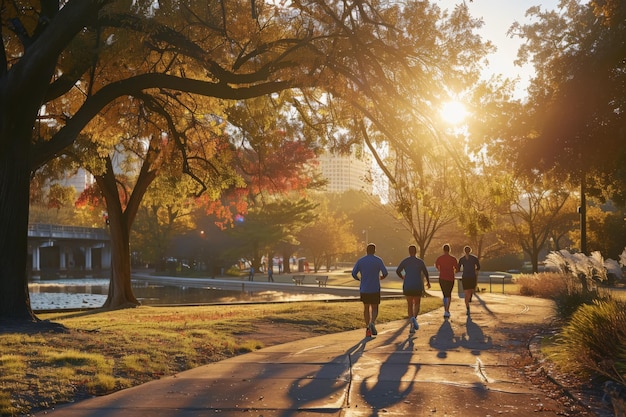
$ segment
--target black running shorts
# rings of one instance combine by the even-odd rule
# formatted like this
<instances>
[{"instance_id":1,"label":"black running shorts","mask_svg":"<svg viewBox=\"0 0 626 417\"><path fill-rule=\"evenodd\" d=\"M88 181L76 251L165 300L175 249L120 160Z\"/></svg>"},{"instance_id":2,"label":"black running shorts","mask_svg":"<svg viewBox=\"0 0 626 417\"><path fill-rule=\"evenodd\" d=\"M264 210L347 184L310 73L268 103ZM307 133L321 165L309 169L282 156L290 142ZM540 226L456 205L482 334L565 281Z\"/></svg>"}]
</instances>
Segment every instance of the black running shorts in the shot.
<instances>
[{"instance_id":1,"label":"black running shorts","mask_svg":"<svg viewBox=\"0 0 626 417\"><path fill-rule=\"evenodd\" d=\"M378 293L360 293L360 300L365 304L372 304L376 305L380 304L380 292L376 292Z\"/></svg>"}]
</instances>

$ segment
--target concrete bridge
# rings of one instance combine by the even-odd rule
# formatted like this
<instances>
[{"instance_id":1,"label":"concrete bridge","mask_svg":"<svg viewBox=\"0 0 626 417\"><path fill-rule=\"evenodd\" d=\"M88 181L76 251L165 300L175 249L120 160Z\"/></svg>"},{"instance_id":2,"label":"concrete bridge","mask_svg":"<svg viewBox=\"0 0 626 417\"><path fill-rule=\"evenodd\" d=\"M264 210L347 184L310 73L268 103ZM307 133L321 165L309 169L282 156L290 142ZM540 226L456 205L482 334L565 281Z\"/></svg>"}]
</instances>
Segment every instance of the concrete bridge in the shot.
<instances>
[{"instance_id":1,"label":"concrete bridge","mask_svg":"<svg viewBox=\"0 0 626 417\"><path fill-rule=\"evenodd\" d=\"M110 270L111 254L110 236L107 229L70 226L62 226L46 224L31 224L28 229L29 278L33 280L62 278L63 277L89 277L105 275Z\"/></svg>"}]
</instances>

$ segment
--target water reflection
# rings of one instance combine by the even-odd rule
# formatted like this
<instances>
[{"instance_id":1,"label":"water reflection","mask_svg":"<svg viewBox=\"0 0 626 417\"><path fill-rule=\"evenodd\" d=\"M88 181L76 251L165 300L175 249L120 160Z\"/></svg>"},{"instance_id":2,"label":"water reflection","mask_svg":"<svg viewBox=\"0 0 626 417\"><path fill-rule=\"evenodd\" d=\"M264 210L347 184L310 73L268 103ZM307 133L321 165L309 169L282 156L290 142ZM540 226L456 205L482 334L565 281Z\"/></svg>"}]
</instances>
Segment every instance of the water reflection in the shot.
<instances>
[{"instance_id":1,"label":"water reflection","mask_svg":"<svg viewBox=\"0 0 626 417\"><path fill-rule=\"evenodd\" d=\"M212 287L194 287L183 285L169 285L141 280L133 280L132 285L135 296L144 305L175 305L198 304L219 304L236 303L326 300L346 298L345 296L265 289L252 290L247 286L245 290L223 289ZM99 307L105 302L108 291L108 280L90 279L92 280L62 280L50 282L30 283L29 287L32 309L37 310L64 309Z\"/></svg>"}]
</instances>

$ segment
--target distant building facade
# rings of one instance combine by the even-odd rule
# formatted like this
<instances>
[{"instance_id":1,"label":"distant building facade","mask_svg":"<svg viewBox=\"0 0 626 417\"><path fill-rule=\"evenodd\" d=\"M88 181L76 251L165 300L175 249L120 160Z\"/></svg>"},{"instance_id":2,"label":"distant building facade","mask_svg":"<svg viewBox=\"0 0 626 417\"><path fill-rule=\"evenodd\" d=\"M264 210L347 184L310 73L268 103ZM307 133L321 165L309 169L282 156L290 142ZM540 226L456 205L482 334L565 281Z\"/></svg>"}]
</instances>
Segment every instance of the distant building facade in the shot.
<instances>
[{"instance_id":1,"label":"distant building facade","mask_svg":"<svg viewBox=\"0 0 626 417\"><path fill-rule=\"evenodd\" d=\"M371 159L366 156L362 156L358 155L354 152L348 155L335 154L327 152L318 157L318 168L321 174L328 182L326 192L341 193L350 190L361 190L371 194L373 190L371 178Z\"/></svg>"},{"instance_id":2,"label":"distant building facade","mask_svg":"<svg viewBox=\"0 0 626 417\"><path fill-rule=\"evenodd\" d=\"M79 168L75 174L70 175L66 175L62 180L54 181L63 186L67 187L72 186L76 191L77 196L81 194L84 190L93 185L95 181L94 176L83 168Z\"/></svg>"}]
</instances>

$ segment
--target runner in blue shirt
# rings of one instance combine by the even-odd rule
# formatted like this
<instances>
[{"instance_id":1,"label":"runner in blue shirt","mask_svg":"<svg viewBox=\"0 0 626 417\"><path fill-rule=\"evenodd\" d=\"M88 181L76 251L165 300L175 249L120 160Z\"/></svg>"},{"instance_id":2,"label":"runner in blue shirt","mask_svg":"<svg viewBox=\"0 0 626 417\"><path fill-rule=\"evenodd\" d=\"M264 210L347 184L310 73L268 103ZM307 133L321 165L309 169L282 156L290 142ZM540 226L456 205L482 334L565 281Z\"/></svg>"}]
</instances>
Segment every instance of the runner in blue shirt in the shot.
<instances>
[{"instance_id":1,"label":"runner in blue shirt","mask_svg":"<svg viewBox=\"0 0 626 417\"><path fill-rule=\"evenodd\" d=\"M367 247L367 254L359 259L356 263L352 271L353 278L360 281L360 298L364 306L364 319L367 327L366 332L366 337L378 334L374 323L377 317L380 303L380 292L381 290L380 281L389 275L382 259L375 255L376 245L370 242Z\"/></svg>"},{"instance_id":2,"label":"runner in blue shirt","mask_svg":"<svg viewBox=\"0 0 626 417\"><path fill-rule=\"evenodd\" d=\"M408 314L410 330L411 335L419 328L417 321L417 316L420 310L421 298L424 292L424 276L426 279L429 290L431 286L429 279L429 274L424 261L416 256L417 250L416 245L410 245L408 249L409 253L408 257L402 260L396 270L397 275L403 280L403 293L406 297L408 309Z\"/></svg>"}]
</instances>

